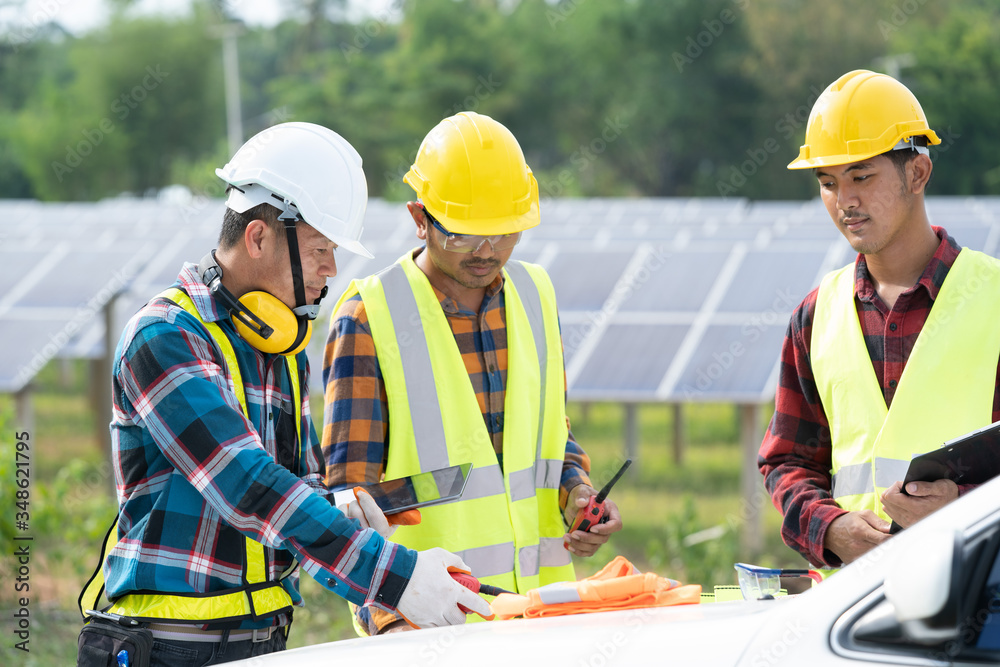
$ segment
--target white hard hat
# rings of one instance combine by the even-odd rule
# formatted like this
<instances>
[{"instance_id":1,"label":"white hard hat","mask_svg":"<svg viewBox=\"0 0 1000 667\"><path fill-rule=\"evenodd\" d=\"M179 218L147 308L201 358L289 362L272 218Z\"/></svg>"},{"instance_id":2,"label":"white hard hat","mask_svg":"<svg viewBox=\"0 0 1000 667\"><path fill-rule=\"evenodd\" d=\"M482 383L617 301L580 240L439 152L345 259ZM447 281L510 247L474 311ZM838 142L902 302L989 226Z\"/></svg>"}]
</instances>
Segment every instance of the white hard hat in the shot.
<instances>
[{"instance_id":1,"label":"white hard hat","mask_svg":"<svg viewBox=\"0 0 1000 667\"><path fill-rule=\"evenodd\" d=\"M369 258L374 257L360 242L367 201L367 186L360 155L344 138L327 128L312 123L291 122L273 126L259 133L246 142L223 168L215 170L218 176L233 187L227 200L227 206L240 214L261 203L269 203L280 210L295 209L304 221L342 248Z\"/></svg>"}]
</instances>

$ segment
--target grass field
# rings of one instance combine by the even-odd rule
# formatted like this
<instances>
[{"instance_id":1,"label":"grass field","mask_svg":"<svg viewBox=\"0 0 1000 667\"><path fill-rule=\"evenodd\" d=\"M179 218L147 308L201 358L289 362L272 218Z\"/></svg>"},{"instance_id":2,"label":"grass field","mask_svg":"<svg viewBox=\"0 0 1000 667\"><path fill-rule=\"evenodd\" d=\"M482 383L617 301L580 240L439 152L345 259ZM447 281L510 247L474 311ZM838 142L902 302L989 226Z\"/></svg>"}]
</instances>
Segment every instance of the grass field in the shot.
<instances>
[{"instance_id":1,"label":"grass field","mask_svg":"<svg viewBox=\"0 0 1000 667\"><path fill-rule=\"evenodd\" d=\"M2 556L0 560L0 611L3 617L0 665L75 665L79 616L75 609L78 590L94 565L97 549L115 509L108 454L98 448L87 392L86 363L73 363L67 375L53 362L36 378L35 426L30 435L31 471L29 534L33 536L29 594L30 653L15 650L13 612L20 607L13 583L17 565L11 556L15 495L13 464L15 435L24 429L15 422L11 397L0 395L0 481ZM639 408L640 441L636 464L616 486L611 497L621 508L625 528L591 559L576 559L578 576L590 575L620 553L642 570L705 586L736 583L732 563L752 559L739 548L740 491L737 410L730 405L688 405L684 409L687 444L683 465L674 465L671 452L672 414L668 406L648 405ZM595 485L607 480L621 463L624 453L623 409L615 404L570 405L569 412L575 437L591 456ZM301 580L306 609L298 610L289 645L295 647L354 636L345 604L306 576ZM753 559L759 564L779 566L803 566L800 558L781 543L778 533L779 517L769 502L764 505L764 551ZM716 526L715 538L685 546L685 537ZM321 415L321 397L313 397L314 415Z\"/></svg>"}]
</instances>

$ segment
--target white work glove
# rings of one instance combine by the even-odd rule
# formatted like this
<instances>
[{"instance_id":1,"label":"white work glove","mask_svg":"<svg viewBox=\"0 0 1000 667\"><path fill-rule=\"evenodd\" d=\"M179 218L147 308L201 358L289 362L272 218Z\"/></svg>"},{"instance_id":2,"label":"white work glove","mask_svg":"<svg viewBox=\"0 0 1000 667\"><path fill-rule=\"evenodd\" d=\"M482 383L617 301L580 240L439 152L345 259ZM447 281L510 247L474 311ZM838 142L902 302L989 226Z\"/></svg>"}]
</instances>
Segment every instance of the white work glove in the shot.
<instances>
[{"instance_id":1,"label":"white work glove","mask_svg":"<svg viewBox=\"0 0 1000 667\"><path fill-rule=\"evenodd\" d=\"M364 528L373 528L384 538L388 539L395 531L398 526L390 524L383 513L369 493L360 488L356 488L355 493L356 499L345 505L338 505L338 509L350 518L357 519Z\"/></svg>"},{"instance_id":2,"label":"white work glove","mask_svg":"<svg viewBox=\"0 0 1000 667\"><path fill-rule=\"evenodd\" d=\"M425 628L461 624L465 622L466 613L459 609L459 604L487 618L493 616L489 604L481 597L459 583L449 574L448 567L465 572L470 572L470 568L456 555L441 548L434 548L418 552L417 561L411 578L404 590L397 606L397 611L412 627Z\"/></svg>"}]
</instances>

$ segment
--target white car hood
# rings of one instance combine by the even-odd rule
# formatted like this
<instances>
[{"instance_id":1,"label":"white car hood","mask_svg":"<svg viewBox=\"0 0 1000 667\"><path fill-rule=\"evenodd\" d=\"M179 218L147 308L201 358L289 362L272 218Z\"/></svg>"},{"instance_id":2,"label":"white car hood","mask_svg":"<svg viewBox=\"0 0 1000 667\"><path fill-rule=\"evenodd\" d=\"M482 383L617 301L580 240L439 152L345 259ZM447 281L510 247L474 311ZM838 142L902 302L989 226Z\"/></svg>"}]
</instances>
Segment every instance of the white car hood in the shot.
<instances>
[{"instance_id":1,"label":"white car hood","mask_svg":"<svg viewBox=\"0 0 1000 667\"><path fill-rule=\"evenodd\" d=\"M391 634L386 636L346 640L307 647L237 663L259 667L302 667L359 664L439 667L502 664L508 667L526 667L533 665L602 667L611 664L735 665L748 644L765 622L769 611L786 604L781 600L756 602L731 602L609 612L523 620L499 621Z\"/></svg>"}]
</instances>

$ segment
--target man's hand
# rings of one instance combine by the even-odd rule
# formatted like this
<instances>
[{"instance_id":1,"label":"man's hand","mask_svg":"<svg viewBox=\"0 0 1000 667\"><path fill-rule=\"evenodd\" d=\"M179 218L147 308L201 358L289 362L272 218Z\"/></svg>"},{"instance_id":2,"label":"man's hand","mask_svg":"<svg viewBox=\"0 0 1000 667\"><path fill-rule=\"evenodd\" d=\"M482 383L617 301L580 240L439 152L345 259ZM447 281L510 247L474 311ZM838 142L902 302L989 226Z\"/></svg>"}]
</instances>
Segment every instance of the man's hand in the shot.
<instances>
[{"instance_id":1,"label":"man's hand","mask_svg":"<svg viewBox=\"0 0 1000 667\"><path fill-rule=\"evenodd\" d=\"M890 537L889 530L890 524L870 510L863 510L842 515L833 521L827 529L824 541L824 547L837 555L845 565L852 562Z\"/></svg>"},{"instance_id":2,"label":"man's hand","mask_svg":"<svg viewBox=\"0 0 1000 667\"><path fill-rule=\"evenodd\" d=\"M883 493L881 497L884 510L896 523L905 528L921 519L954 500L958 498L958 487L952 480L944 479L931 482L911 482L907 484L905 495L902 489L902 482L897 482Z\"/></svg>"},{"instance_id":3,"label":"man's hand","mask_svg":"<svg viewBox=\"0 0 1000 667\"><path fill-rule=\"evenodd\" d=\"M364 528L373 528L384 538L388 539L395 531L397 525L390 525L383 513L369 493L360 487L356 487L354 491L356 499L348 504L338 506L338 509L350 518L357 519Z\"/></svg>"},{"instance_id":4,"label":"man's hand","mask_svg":"<svg viewBox=\"0 0 1000 667\"><path fill-rule=\"evenodd\" d=\"M586 532L578 530L567 533L564 539L564 544L569 551L575 555L586 557L592 556L602 544L608 541L611 534L622 530L622 522L619 510L614 502L606 499L604 503L607 522L594 525ZM586 507L591 497L597 495L597 491L587 485L581 484L572 489L566 504L565 517L568 524L572 525L580 509Z\"/></svg>"},{"instance_id":5,"label":"man's hand","mask_svg":"<svg viewBox=\"0 0 1000 667\"><path fill-rule=\"evenodd\" d=\"M459 605L486 618L492 616L490 605L481 597L464 586L451 576L449 568L467 573L471 570L458 556L436 546L428 550L418 552L416 565L397 606L397 612L414 628L424 628L465 623L466 613L460 609Z\"/></svg>"}]
</instances>

